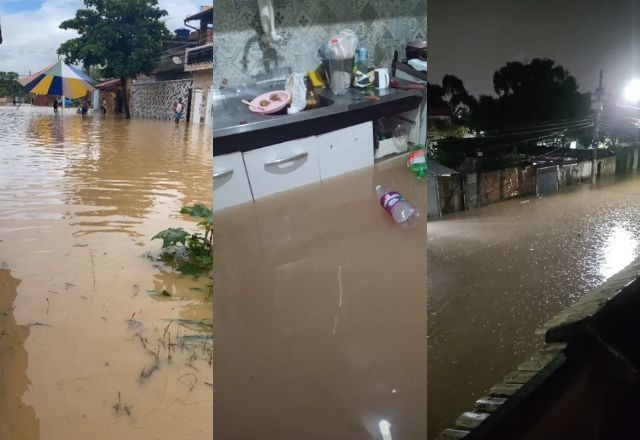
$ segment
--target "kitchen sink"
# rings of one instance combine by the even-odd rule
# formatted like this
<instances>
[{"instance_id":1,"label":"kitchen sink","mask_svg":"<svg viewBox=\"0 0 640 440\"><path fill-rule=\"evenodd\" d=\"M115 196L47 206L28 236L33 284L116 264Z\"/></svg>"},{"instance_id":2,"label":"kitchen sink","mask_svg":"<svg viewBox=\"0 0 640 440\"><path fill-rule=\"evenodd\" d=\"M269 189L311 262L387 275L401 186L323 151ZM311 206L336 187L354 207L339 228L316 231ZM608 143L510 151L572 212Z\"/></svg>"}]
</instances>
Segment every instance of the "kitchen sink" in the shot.
<instances>
[{"instance_id":1,"label":"kitchen sink","mask_svg":"<svg viewBox=\"0 0 640 440\"><path fill-rule=\"evenodd\" d=\"M278 113L269 115L261 115L250 111L247 105L241 101L251 102L257 96L266 92L262 89L260 90L252 91L248 94L228 94L222 95L213 101L214 113L218 119L225 119L228 117L241 121L254 122L260 120L290 116L285 109ZM303 112L310 112L333 105L334 101L316 92L320 104L312 109L304 110Z\"/></svg>"},{"instance_id":2,"label":"kitchen sink","mask_svg":"<svg viewBox=\"0 0 640 440\"><path fill-rule=\"evenodd\" d=\"M317 109L330 106L334 104L334 101L322 95L318 94L315 95L319 98L319 105L316 107L312 109L305 109L305 111L310 111L317 110Z\"/></svg>"}]
</instances>

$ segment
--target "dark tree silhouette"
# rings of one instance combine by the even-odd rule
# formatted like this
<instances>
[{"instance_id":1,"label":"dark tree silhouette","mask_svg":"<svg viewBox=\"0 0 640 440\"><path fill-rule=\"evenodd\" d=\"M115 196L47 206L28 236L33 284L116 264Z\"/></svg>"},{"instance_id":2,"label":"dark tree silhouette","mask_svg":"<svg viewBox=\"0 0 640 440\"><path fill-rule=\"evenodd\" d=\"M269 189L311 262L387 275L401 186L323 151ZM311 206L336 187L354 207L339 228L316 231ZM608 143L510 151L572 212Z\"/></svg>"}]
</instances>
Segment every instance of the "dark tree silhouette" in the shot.
<instances>
[{"instance_id":1,"label":"dark tree silhouette","mask_svg":"<svg viewBox=\"0 0 640 440\"><path fill-rule=\"evenodd\" d=\"M494 91L498 94L498 98L481 97L473 111L473 123L478 128L495 128L533 124L542 122L586 118L590 113L589 96L580 93L577 81L565 68L548 59L534 59L529 63L509 62L493 74Z\"/></svg>"}]
</instances>

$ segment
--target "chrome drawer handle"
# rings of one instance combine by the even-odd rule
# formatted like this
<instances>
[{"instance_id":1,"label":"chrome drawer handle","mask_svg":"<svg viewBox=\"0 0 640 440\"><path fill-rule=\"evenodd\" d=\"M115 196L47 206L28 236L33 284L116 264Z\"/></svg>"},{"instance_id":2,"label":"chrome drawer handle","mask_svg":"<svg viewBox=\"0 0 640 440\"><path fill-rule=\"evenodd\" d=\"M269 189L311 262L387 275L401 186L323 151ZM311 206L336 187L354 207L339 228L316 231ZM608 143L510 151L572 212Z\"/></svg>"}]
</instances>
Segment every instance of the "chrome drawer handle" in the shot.
<instances>
[{"instance_id":1,"label":"chrome drawer handle","mask_svg":"<svg viewBox=\"0 0 640 440\"><path fill-rule=\"evenodd\" d=\"M308 157L308 152L304 152L295 155L288 158L278 159L271 161L265 163L265 166L269 166L278 165L298 160L304 158Z\"/></svg>"},{"instance_id":2,"label":"chrome drawer handle","mask_svg":"<svg viewBox=\"0 0 640 440\"><path fill-rule=\"evenodd\" d=\"M214 179L223 177L229 175L230 175L233 173L233 169L228 169L226 170L212 174Z\"/></svg>"}]
</instances>

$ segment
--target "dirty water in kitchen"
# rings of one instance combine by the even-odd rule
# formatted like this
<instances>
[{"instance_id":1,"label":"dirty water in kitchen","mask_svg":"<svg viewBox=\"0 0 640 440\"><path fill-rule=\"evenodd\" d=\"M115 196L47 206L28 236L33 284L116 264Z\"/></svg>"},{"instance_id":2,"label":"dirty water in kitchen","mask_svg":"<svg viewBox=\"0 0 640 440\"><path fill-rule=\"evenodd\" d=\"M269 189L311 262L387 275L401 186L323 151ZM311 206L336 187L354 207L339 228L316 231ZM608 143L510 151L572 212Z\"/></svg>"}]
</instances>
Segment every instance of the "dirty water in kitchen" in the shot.
<instances>
[{"instance_id":1,"label":"dirty water in kitchen","mask_svg":"<svg viewBox=\"0 0 640 440\"><path fill-rule=\"evenodd\" d=\"M150 238L162 229L181 226L190 231L197 231L196 223L177 213L183 205L200 202L210 205L212 193L211 136L205 128L167 122L94 117L82 118L70 110L54 115L50 108L0 107L0 412L0 439L204 439L212 436L212 305L206 276L196 280L178 275L158 259L161 243ZM171 296L157 294L165 289Z\"/></svg>"},{"instance_id":2,"label":"dirty water in kitchen","mask_svg":"<svg viewBox=\"0 0 640 440\"><path fill-rule=\"evenodd\" d=\"M542 198L532 197L515 199L445 217L428 225L428 251L429 417L429 438L434 438L443 428L452 426L460 412L472 410L474 401L530 356L543 339L533 333L538 326L633 261L640 253L640 175L623 179L604 181L593 190L588 183L565 188L559 194Z\"/></svg>"},{"instance_id":3,"label":"dirty water in kitchen","mask_svg":"<svg viewBox=\"0 0 640 440\"><path fill-rule=\"evenodd\" d=\"M215 436L225 440L262 438L295 439L382 439L379 423L387 420L393 440L426 438L426 417L426 184L407 169L403 156L354 172L221 211L216 215L214 237L215 320L216 344ZM401 192L422 215L411 229L400 226L379 206L374 188L378 184Z\"/></svg>"}]
</instances>

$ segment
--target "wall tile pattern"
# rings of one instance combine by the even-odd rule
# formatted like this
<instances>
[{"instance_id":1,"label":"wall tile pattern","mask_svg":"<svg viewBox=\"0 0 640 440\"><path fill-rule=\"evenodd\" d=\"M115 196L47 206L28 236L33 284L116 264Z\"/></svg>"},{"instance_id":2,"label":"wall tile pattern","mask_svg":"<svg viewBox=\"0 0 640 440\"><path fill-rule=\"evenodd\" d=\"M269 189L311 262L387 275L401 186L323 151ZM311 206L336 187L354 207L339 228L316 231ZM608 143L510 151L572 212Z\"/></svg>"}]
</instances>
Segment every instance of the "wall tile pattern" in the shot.
<instances>
[{"instance_id":1,"label":"wall tile pattern","mask_svg":"<svg viewBox=\"0 0 640 440\"><path fill-rule=\"evenodd\" d=\"M228 79L231 85L249 81L259 75L277 72L286 72L289 67L298 72L303 72L317 68L320 63L317 53L319 46L341 30L347 28L354 30L360 39L360 46L368 47L370 60L383 67L390 67L394 50L398 50L400 60L404 57L405 42L417 39L425 39L427 28L427 0L330 0L324 1L302 0L274 0L276 28L283 40L270 47L261 41L262 30L256 0L215 0L214 7L214 87L219 86L223 78ZM278 62L272 61L268 58L276 58Z\"/></svg>"},{"instance_id":2,"label":"wall tile pattern","mask_svg":"<svg viewBox=\"0 0 640 440\"><path fill-rule=\"evenodd\" d=\"M134 83L132 89L131 100L132 116L136 118L171 120L175 117L172 108L174 103L178 98L182 98L186 106L188 100L189 90L192 85L192 79L182 80Z\"/></svg>"}]
</instances>

